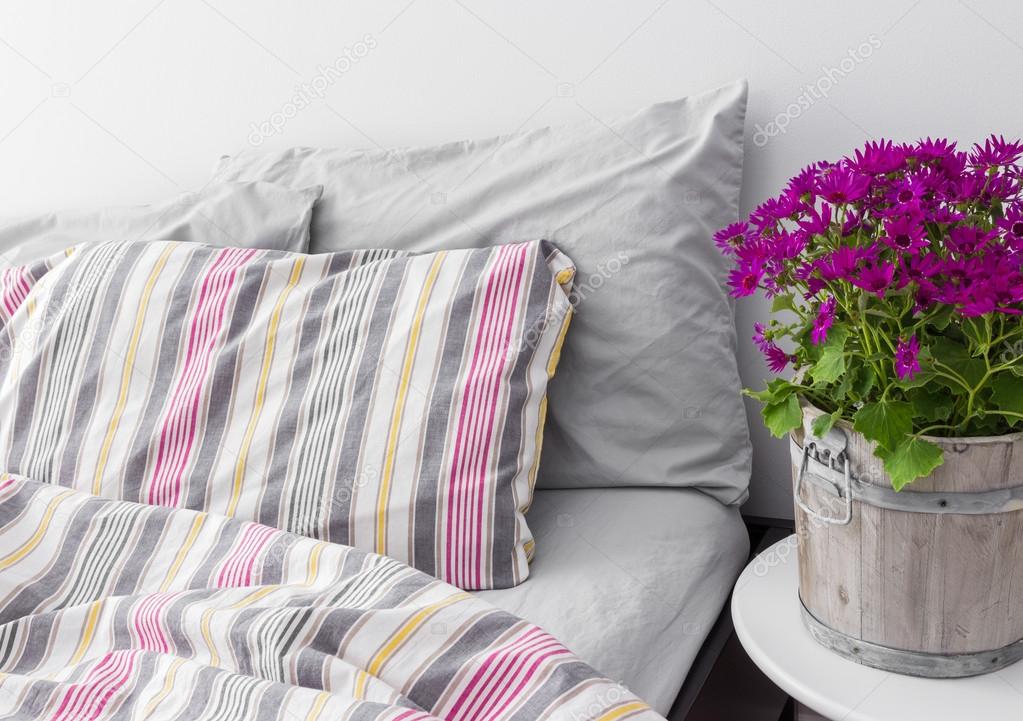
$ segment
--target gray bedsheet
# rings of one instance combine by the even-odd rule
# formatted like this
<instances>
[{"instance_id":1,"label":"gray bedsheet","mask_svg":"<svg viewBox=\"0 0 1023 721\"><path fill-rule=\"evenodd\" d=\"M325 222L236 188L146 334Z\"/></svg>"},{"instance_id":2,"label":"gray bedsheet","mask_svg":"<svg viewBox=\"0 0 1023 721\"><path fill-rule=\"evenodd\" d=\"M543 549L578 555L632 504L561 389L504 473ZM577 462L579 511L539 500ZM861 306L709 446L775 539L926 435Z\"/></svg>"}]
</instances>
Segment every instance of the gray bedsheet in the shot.
<instances>
[{"instance_id":1,"label":"gray bedsheet","mask_svg":"<svg viewBox=\"0 0 1023 721\"><path fill-rule=\"evenodd\" d=\"M694 489L615 488L538 491L527 519L536 539L536 553L528 580L516 587L475 594L546 629L600 672L621 682L663 714L667 714L699 649L727 599L731 589L748 556L749 540L737 508L726 506Z\"/></svg>"}]
</instances>

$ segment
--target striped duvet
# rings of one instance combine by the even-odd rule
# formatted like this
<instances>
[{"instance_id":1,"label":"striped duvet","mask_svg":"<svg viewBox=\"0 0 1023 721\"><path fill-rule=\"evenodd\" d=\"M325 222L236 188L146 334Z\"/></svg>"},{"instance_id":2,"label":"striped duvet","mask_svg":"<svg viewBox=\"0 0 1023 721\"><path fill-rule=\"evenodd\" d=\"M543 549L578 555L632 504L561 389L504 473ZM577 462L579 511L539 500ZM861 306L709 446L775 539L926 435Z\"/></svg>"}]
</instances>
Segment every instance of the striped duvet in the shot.
<instances>
[{"instance_id":1,"label":"striped duvet","mask_svg":"<svg viewBox=\"0 0 1023 721\"><path fill-rule=\"evenodd\" d=\"M572 279L572 265L548 243L538 241L491 248L418 255L391 251L362 251L315 255L170 242L101 244L83 247L62 260L5 272L0 282L0 470L114 499L210 512L390 556L467 590L511 586L526 578L533 541L524 520L538 463L547 389L572 309L563 286Z\"/></svg>"},{"instance_id":2,"label":"striped duvet","mask_svg":"<svg viewBox=\"0 0 1023 721\"><path fill-rule=\"evenodd\" d=\"M617 721L660 718L622 687L601 678L549 635L445 583L388 558L251 523L193 511L104 499L83 492L3 474L0 478L0 719L102 720L107 719L227 720L472 721Z\"/></svg>"}]
</instances>

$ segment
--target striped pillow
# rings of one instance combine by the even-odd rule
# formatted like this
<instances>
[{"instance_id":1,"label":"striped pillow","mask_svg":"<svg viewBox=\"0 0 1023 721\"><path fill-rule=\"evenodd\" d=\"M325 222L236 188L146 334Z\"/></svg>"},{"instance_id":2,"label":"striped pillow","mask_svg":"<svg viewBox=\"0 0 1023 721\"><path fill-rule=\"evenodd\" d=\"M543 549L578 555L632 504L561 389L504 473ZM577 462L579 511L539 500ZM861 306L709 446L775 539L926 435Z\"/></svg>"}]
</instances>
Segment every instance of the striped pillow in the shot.
<instances>
[{"instance_id":1,"label":"striped pillow","mask_svg":"<svg viewBox=\"0 0 1023 721\"><path fill-rule=\"evenodd\" d=\"M546 241L420 255L383 250L311 255L160 241L144 244L108 243L83 247L58 264L13 273L3 286L0 406L0 465L9 472L114 498L228 515L391 556L468 590L515 585L526 577L533 540L522 516L530 501L539 456L548 385L572 311L566 290L575 268Z\"/></svg>"}]
</instances>

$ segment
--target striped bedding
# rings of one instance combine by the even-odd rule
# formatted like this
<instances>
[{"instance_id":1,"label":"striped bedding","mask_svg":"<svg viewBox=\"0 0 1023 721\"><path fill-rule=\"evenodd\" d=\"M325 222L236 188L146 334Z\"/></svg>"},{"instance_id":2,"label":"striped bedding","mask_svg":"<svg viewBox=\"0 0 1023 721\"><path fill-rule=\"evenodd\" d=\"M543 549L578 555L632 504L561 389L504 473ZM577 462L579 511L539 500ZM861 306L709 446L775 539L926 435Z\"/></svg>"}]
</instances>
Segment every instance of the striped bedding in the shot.
<instances>
[{"instance_id":1,"label":"striped bedding","mask_svg":"<svg viewBox=\"0 0 1023 721\"><path fill-rule=\"evenodd\" d=\"M572 311L565 289L575 269L547 242L537 241L484 249L418 254L382 250L313 255L163 241L90 245L30 268L7 269L0 282L0 470L114 499L215 513L390 556L467 590L515 586L527 576L533 541L523 515L531 499L546 407L546 391Z\"/></svg>"},{"instance_id":2,"label":"striped bedding","mask_svg":"<svg viewBox=\"0 0 1023 721\"><path fill-rule=\"evenodd\" d=\"M600 677L542 630L491 607L467 593L389 558L252 523L194 511L106 499L68 488L4 474L0 478L0 719L100 720L111 719L222 720L475 721L654 721L660 717L622 687Z\"/></svg>"}]
</instances>

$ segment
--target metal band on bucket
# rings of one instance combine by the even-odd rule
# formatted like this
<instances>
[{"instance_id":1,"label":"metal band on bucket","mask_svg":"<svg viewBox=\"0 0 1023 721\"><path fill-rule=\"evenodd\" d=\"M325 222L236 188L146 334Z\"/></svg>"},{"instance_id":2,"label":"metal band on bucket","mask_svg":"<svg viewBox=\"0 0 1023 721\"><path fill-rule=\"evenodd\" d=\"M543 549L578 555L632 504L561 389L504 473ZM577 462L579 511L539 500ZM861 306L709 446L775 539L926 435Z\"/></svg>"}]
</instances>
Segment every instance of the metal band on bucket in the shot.
<instances>
[{"instance_id":1,"label":"metal band on bucket","mask_svg":"<svg viewBox=\"0 0 1023 721\"><path fill-rule=\"evenodd\" d=\"M837 454L826 447L823 454L819 453L814 439L809 439L802 448L791 437L790 452L797 471L795 481L796 499L803 511L817 519L827 523L847 523L850 517L848 513L839 519L828 518L807 507L800 497L799 489L804 480L850 505L853 500L886 509L916 513L980 515L1006 513L1023 509L1023 485L983 492L918 492L910 491L896 492L892 487L874 485L855 478L849 471L844 449ZM839 470L835 465L840 459L843 470Z\"/></svg>"},{"instance_id":2,"label":"metal band on bucket","mask_svg":"<svg viewBox=\"0 0 1023 721\"><path fill-rule=\"evenodd\" d=\"M896 649L860 640L830 628L813 616L800 599L800 606L803 623L817 643L852 661L874 668L907 675L930 678L957 678L981 675L1001 669L1023 659L1023 639L998 649L964 654L937 654Z\"/></svg>"}]
</instances>

